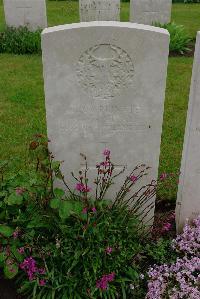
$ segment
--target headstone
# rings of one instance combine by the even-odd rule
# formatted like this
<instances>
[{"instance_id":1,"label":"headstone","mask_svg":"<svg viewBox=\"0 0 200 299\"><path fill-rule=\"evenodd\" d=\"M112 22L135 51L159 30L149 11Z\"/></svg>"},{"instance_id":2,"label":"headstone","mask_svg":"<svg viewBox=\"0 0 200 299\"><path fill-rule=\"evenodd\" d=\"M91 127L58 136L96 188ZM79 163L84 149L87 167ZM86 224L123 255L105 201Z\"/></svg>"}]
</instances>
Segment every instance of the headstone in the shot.
<instances>
[{"instance_id":1,"label":"headstone","mask_svg":"<svg viewBox=\"0 0 200 299\"><path fill-rule=\"evenodd\" d=\"M72 171L78 172L83 161L79 154L83 152L88 158L88 167L93 180L89 183L94 191L95 187L93 183L96 174L96 163L102 159L103 148L110 148L112 155L112 161L116 164L119 171L125 166L126 170L123 176L123 180L135 166L142 163L152 167L148 177L142 182L145 183L157 178L164 104L169 45L169 33L164 29L131 23L109 22L88 22L61 26L45 29L42 34L43 63L48 136L51 141L50 149L53 153L56 160L64 160L62 167L63 172L70 187L74 188L75 182L70 175ZM121 181L111 189L108 198L112 199L123 182ZM151 200L154 204L155 197Z\"/></svg>"},{"instance_id":2,"label":"headstone","mask_svg":"<svg viewBox=\"0 0 200 299\"><path fill-rule=\"evenodd\" d=\"M179 187L177 201L176 214L176 218L177 230L181 231L186 219L193 219L200 215L200 63L199 65L200 57L200 32L198 32L197 37L195 54L191 86L189 103L187 119L183 152L182 159L181 172L179 182Z\"/></svg>"},{"instance_id":3,"label":"headstone","mask_svg":"<svg viewBox=\"0 0 200 299\"><path fill-rule=\"evenodd\" d=\"M81 22L96 21L119 21L120 19L120 0L79 0L79 4L80 20Z\"/></svg>"},{"instance_id":4,"label":"headstone","mask_svg":"<svg viewBox=\"0 0 200 299\"><path fill-rule=\"evenodd\" d=\"M151 25L156 22L163 24L168 23L171 21L171 14L172 0L130 0L130 20L131 22L144 24Z\"/></svg>"},{"instance_id":5,"label":"headstone","mask_svg":"<svg viewBox=\"0 0 200 299\"><path fill-rule=\"evenodd\" d=\"M40 28L43 29L47 27L46 7L46 3L45 0L3 0L4 2L4 6L5 18L7 26L12 27L19 28L17 27L23 26L27 27L29 30L34 31Z\"/></svg>"}]
</instances>

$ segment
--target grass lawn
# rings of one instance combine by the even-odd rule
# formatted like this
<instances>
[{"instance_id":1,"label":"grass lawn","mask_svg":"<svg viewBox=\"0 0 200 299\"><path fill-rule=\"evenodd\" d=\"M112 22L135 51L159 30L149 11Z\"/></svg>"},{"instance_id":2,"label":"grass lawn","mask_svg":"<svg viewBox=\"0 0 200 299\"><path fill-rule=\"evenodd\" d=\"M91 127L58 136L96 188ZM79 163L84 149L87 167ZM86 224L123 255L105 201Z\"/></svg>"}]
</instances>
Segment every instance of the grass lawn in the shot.
<instances>
[{"instance_id":1,"label":"grass lawn","mask_svg":"<svg viewBox=\"0 0 200 299\"><path fill-rule=\"evenodd\" d=\"M36 55L27 55L21 56L2 54L0 56L0 155L0 159L6 159L14 156L14 166L21 165L23 160L27 153L27 144L33 134L46 132L43 86L41 57ZM169 63L167 84L165 108L163 131L160 162L160 172L179 172L183 140L191 73L192 67L192 58L178 58L169 58ZM48 20L49 26L66 23L78 22L78 5L76 2L52 1L48 1ZM172 18L176 23L185 25L192 38L196 36L196 31L200 28L200 4L194 5L173 4ZM176 180L171 188L162 189L159 193L160 196L170 199L176 199ZM123 2L122 7L121 18L123 21L128 20L128 4ZM0 0L0 31L4 26L2 0ZM20 157L18 161L15 157Z\"/></svg>"}]
</instances>

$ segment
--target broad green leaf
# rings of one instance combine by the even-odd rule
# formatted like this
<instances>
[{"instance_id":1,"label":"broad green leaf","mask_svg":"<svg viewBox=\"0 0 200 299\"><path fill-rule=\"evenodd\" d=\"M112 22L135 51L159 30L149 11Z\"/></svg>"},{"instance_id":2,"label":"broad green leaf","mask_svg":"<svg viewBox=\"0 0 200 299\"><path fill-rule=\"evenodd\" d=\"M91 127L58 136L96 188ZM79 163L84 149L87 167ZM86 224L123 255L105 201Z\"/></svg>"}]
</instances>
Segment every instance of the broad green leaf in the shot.
<instances>
[{"instance_id":1,"label":"broad green leaf","mask_svg":"<svg viewBox=\"0 0 200 299\"><path fill-rule=\"evenodd\" d=\"M4 262L6 258L6 256L4 252L1 252L0 255L0 263Z\"/></svg>"},{"instance_id":2,"label":"broad green leaf","mask_svg":"<svg viewBox=\"0 0 200 299\"><path fill-rule=\"evenodd\" d=\"M15 247L17 246L12 246L11 249L11 251L13 255L18 262L22 262L24 258L23 255L18 252L18 248Z\"/></svg>"},{"instance_id":3,"label":"broad green leaf","mask_svg":"<svg viewBox=\"0 0 200 299\"><path fill-rule=\"evenodd\" d=\"M4 274L6 278L11 279L15 277L17 275L18 271L18 267L15 263L11 265L5 265L4 270Z\"/></svg>"},{"instance_id":4,"label":"broad green leaf","mask_svg":"<svg viewBox=\"0 0 200 299\"><path fill-rule=\"evenodd\" d=\"M60 204L61 204L61 200L57 198L53 198L50 202L50 206L52 209L56 209L59 208Z\"/></svg>"},{"instance_id":5,"label":"broad green leaf","mask_svg":"<svg viewBox=\"0 0 200 299\"><path fill-rule=\"evenodd\" d=\"M78 214L80 214L82 212L83 208L83 203L81 202L77 202L79 201L73 203L73 211Z\"/></svg>"},{"instance_id":6,"label":"broad green leaf","mask_svg":"<svg viewBox=\"0 0 200 299\"><path fill-rule=\"evenodd\" d=\"M57 188L56 189L55 187L54 192L55 197L60 198L62 198L65 194L64 190Z\"/></svg>"},{"instance_id":7,"label":"broad green leaf","mask_svg":"<svg viewBox=\"0 0 200 299\"><path fill-rule=\"evenodd\" d=\"M60 162L58 161L53 161L52 164L52 168L54 171L58 170L60 166Z\"/></svg>"},{"instance_id":8,"label":"broad green leaf","mask_svg":"<svg viewBox=\"0 0 200 299\"><path fill-rule=\"evenodd\" d=\"M65 219L69 217L71 213L72 211L73 213L73 203L69 201L61 201L61 203L59 209L59 216L63 219Z\"/></svg>"},{"instance_id":9,"label":"broad green leaf","mask_svg":"<svg viewBox=\"0 0 200 299\"><path fill-rule=\"evenodd\" d=\"M5 198L5 202L9 205L18 205L22 204L23 200L23 197L20 195L18 195L14 193L12 193L6 200Z\"/></svg>"},{"instance_id":10,"label":"broad green leaf","mask_svg":"<svg viewBox=\"0 0 200 299\"><path fill-rule=\"evenodd\" d=\"M14 231L13 229L8 226L4 225L0 225L0 234L1 234L6 237L8 237L12 236L12 235Z\"/></svg>"}]
</instances>

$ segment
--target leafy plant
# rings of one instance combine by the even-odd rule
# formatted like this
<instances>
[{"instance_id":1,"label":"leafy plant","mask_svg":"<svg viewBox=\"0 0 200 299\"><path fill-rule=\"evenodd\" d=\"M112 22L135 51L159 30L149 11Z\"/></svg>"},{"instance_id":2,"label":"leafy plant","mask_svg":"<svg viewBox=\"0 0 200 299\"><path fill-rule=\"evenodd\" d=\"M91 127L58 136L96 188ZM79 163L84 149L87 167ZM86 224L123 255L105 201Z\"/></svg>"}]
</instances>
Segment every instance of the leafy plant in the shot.
<instances>
[{"instance_id":1,"label":"leafy plant","mask_svg":"<svg viewBox=\"0 0 200 299\"><path fill-rule=\"evenodd\" d=\"M191 39L188 35L183 25L178 25L173 22L171 23L165 24L155 23L154 25L168 30L170 35L170 52L176 52L180 54L184 54L186 52L190 51L189 46L188 48L190 41L191 43Z\"/></svg>"},{"instance_id":2,"label":"leafy plant","mask_svg":"<svg viewBox=\"0 0 200 299\"><path fill-rule=\"evenodd\" d=\"M41 30L35 31L36 32L31 32L27 29L29 28L23 27L17 28L7 27L4 32L0 32L0 53L4 53L23 54L27 54L40 53L41 51Z\"/></svg>"},{"instance_id":3,"label":"leafy plant","mask_svg":"<svg viewBox=\"0 0 200 299\"><path fill-rule=\"evenodd\" d=\"M48 152L46 138L38 134L30 145L31 156L36 159L35 171L20 172L11 177L5 179L5 164L1 164L0 172L2 177L0 185L0 265L4 270L4 275L8 278L16 277L22 293L31 298L126 298L131 294L142 293L140 289L130 287L130 283L139 285L140 264L138 257L147 238L147 230L144 226L144 222L153 204L151 200L155 193L157 183L153 182L137 190L136 184L147 174L148 167L144 165L139 165L127 176L123 185L117 193L114 202L106 200L108 190L114 183L116 177L122 174L123 170L118 173L115 172L115 165L111 162L110 151L106 148L103 154L104 160L97 164L97 176L95 180L96 189L92 196L88 175L89 170L86 157L82 155L85 165L85 170L72 175L75 183L74 190L70 189L60 170L60 162L54 161L52 154ZM67 192L58 188L53 188L54 179L60 179L65 185Z\"/></svg>"}]
</instances>

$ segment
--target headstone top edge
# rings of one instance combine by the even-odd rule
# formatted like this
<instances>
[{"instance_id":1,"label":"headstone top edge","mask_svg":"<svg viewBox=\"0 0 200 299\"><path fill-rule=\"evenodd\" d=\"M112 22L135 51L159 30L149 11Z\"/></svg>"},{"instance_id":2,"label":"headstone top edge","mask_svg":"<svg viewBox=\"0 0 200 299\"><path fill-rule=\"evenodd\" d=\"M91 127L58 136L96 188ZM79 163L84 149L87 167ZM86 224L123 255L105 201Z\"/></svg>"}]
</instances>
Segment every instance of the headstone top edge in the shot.
<instances>
[{"instance_id":1,"label":"headstone top edge","mask_svg":"<svg viewBox=\"0 0 200 299\"><path fill-rule=\"evenodd\" d=\"M153 26L140 24L127 22L111 21L93 21L91 22L85 22L68 24L45 28L42 32L42 35L50 34L59 31L60 31L83 28L102 27L116 27L121 28L136 29L155 33L159 33L164 35L169 36L169 34L168 30L161 28Z\"/></svg>"}]
</instances>

